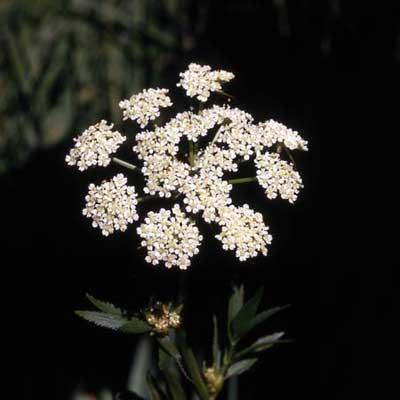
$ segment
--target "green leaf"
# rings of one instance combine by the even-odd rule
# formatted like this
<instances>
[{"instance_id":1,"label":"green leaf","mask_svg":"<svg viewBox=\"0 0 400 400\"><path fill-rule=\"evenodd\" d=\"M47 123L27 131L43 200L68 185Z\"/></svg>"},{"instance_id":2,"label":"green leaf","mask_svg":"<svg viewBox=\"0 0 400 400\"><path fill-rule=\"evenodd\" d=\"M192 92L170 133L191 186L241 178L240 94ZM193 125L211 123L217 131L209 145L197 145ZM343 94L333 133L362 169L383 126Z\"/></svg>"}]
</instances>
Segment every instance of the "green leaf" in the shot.
<instances>
[{"instance_id":1,"label":"green leaf","mask_svg":"<svg viewBox=\"0 0 400 400\"><path fill-rule=\"evenodd\" d=\"M258 325L266 320L279 312L284 310L291 306L289 305L284 305L286 306L281 306L272 308L262 312L255 316L255 317L248 326L247 329L246 333Z\"/></svg>"},{"instance_id":2,"label":"green leaf","mask_svg":"<svg viewBox=\"0 0 400 400\"><path fill-rule=\"evenodd\" d=\"M221 351L219 345L218 323L216 316L214 314L213 319L213 325L214 329L213 338L213 360L214 366L218 369L220 368L221 364Z\"/></svg>"},{"instance_id":3,"label":"green leaf","mask_svg":"<svg viewBox=\"0 0 400 400\"><path fill-rule=\"evenodd\" d=\"M83 311L79 310L75 311L76 315L77 315L86 320L95 324L95 325L107 328L114 330L118 330L129 321L120 316L94 311Z\"/></svg>"},{"instance_id":4,"label":"green leaf","mask_svg":"<svg viewBox=\"0 0 400 400\"><path fill-rule=\"evenodd\" d=\"M125 333L138 334L149 332L151 329L150 325L149 325L144 321L134 317L131 317L128 322L121 326L120 330Z\"/></svg>"},{"instance_id":5,"label":"green leaf","mask_svg":"<svg viewBox=\"0 0 400 400\"><path fill-rule=\"evenodd\" d=\"M76 311L75 313L82 318L99 326L107 328L114 330L118 330L125 333L130 333L137 334L147 332L151 329L149 325L145 322L136 318L125 318L120 315L116 315L103 312L93 311Z\"/></svg>"},{"instance_id":6,"label":"green leaf","mask_svg":"<svg viewBox=\"0 0 400 400\"><path fill-rule=\"evenodd\" d=\"M101 311L102 311L106 313L118 315L122 316L123 312L121 309L108 302L105 302L97 299L89 294L86 294L86 296L91 303L97 308Z\"/></svg>"},{"instance_id":7,"label":"green leaf","mask_svg":"<svg viewBox=\"0 0 400 400\"><path fill-rule=\"evenodd\" d=\"M191 379L201 400L209 400L209 395L207 387L205 383L202 375L197 361L195 357L191 348L187 344L185 338L182 338L180 345L182 355L186 368L187 373Z\"/></svg>"},{"instance_id":8,"label":"green leaf","mask_svg":"<svg viewBox=\"0 0 400 400\"><path fill-rule=\"evenodd\" d=\"M164 397L160 388L159 387L157 382L151 374L149 371L147 374L147 382L149 390L150 398L150 400L162 400Z\"/></svg>"},{"instance_id":9,"label":"green leaf","mask_svg":"<svg viewBox=\"0 0 400 400\"><path fill-rule=\"evenodd\" d=\"M160 346L164 351L175 359L180 359L181 357L179 351L175 345L171 340L169 337L163 337L161 338L157 338L157 342L158 342Z\"/></svg>"},{"instance_id":10,"label":"green leaf","mask_svg":"<svg viewBox=\"0 0 400 400\"><path fill-rule=\"evenodd\" d=\"M180 369L183 375L189 380L191 380L186 371L182 363L181 358L182 358L181 354L176 346L171 340L169 337L165 337L161 338L160 337L156 339L159 344L161 349L167 354L173 358ZM159 362L163 363L165 360L165 356L161 353L159 351L159 355L161 355L161 359L159 359Z\"/></svg>"},{"instance_id":11,"label":"green leaf","mask_svg":"<svg viewBox=\"0 0 400 400\"><path fill-rule=\"evenodd\" d=\"M233 319L237 314L242 307L243 306L244 292L244 288L242 284L239 288L234 286L233 290L233 294L232 294L229 302L228 313L228 324L230 324Z\"/></svg>"},{"instance_id":12,"label":"green leaf","mask_svg":"<svg viewBox=\"0 0 400 400\"><path fill-rule=\"evenodd\" d=\"M235 358L240 358L244 356L248 356L250 352L251 353L255 353L259 352L264 351L270 348L275 344L280 342L280 338L284 335L284 332L276 332L278 333L271 334L260 338L256 341L250 346L239 352L235 355Z\"/></svg>"},{"instance_id":13,"label":"green leaf","mask_svg":"<svg viewBox=\"0 0 400 400\"><path fill-rule=\"evenodd\" d=\"M226 375L226 379L230 378L231 377L239 375L251 368L257 361L257 359L255 358L248 358L250 359L245 359L233 364L228 370Z\"/></svg>"},{"instance_id":14,"label":"green leaf","mask_svg":"<svg viewBox=\"0 0 400 400\"><path fill-rule=\"evenodd\" d=\"M263 288L260 288L256 293L240 310L231 322L231 330L234 343L236 342L244 336L251 328L253 319L256 313L260 303L262 296L263 292Z\"/></svg>"},{"instance_id":15,"label":"green leaf","mask_svg":"<svg viewBox=\"0 0 400 400\"><path fill-rule=\"evenodd\" d=\"M158 362L160 370L163 372L171 398L174 400L186 400L186 396L184 391L182 387L178 369L177 368L177 361L160 346L159 351Z\"/></svg>"}]
</instances>

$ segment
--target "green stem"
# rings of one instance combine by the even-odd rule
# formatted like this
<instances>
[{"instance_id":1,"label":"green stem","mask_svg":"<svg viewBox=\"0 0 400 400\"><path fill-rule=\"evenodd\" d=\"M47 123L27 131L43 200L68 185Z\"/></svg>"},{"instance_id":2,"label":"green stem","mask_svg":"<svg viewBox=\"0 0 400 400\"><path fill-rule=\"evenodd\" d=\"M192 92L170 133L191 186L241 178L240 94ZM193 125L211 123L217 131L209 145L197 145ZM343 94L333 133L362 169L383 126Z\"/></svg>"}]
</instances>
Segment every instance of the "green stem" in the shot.
<instances>
[{"instance_id":1,"label":"green stem","mask_svg":"<svg viewBox=\"0 0 400 400\"><path fill-rule=\"evenodd\" d=\"M115 163L131 170L135 170L139 168L134 165L118 158L114 157L113 156L112 161Z\"/></svg>"},{"instance_id":2,"label":"green stem","mask_svg":"<svg viewBox=\"0 0 400 400\"><path fill-rule=\"evenodd\" d=\"M228 180L228 183L232 184L236 184L249 183L257 181L257 177L243 177L245 178L240 178L232 179Z\"/></svg>"}]
</instances>

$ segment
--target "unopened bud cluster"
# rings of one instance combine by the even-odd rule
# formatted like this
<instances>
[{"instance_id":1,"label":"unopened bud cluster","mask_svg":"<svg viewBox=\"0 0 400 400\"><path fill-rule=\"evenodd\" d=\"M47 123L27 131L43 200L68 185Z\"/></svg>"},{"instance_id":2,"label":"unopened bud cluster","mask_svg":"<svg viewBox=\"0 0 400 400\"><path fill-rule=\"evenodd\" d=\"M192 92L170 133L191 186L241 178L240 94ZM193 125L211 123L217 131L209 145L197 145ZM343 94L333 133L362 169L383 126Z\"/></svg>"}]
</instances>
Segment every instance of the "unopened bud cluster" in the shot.
<instances>
[{"instance_id":1,"label":"unopened bud cluster","mask_svg":"<svg viewBox=\"0 0 400 400\"><path fill-rule=\"evenodd\" d=\"M170 329L174 329L178 328L181 324L181 317L177 310L172 309L172 306L168 304L169 305L158 303L156 305L149 308L145 314L146 322L152 327L154 331L160 334L166 334Z\"/></svg>"},{"instance_id":2,"label":"unopened bud cluster","mask_svg":"<svg viewBox=\"0 0 400 400\"><path fill-rule=\"evenodd\" d=\"M222 374L217 370L214 367L210 367L205 369L203 374L205 379L208 390L211 395L218 393L221 388L223 384L224 378Z\"/></svg>"}]
</instances>

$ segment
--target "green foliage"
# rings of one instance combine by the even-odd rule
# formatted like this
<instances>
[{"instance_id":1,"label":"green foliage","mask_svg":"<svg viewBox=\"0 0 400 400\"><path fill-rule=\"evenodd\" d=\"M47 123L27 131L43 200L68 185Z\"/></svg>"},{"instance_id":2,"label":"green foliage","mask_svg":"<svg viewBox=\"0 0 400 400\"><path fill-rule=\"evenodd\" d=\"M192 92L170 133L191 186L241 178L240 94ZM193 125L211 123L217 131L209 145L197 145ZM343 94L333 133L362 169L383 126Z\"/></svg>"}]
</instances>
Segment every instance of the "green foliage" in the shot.
<instances>
[{"instance_id":1,"label":"green foliage","mask_svg":"<svg viewBox=\"0 0 400 400\"><path fill-rule=\"evenodd\" d=\"M86 296L93 305L101 311L105 312L106 313L118 315L122 316L123 312L124 311L110 303L99 300L89 294L86 294Z\"/></svg>"},{"instance_id":2,"label":"green foliage","mask_svg":"<svg viewBox=\"0 0 400 400\"><path fill-rule=\"evenodd\" d=\"M36 149L46 149L59 143L66 137L80 133L84 128L102 118L120 121L119 101L159 81L163 70L188 48L186 44L194 45L193 36L201 24L200 17L191 18L189 3L182 0L165 0L161 1L145 0L58 0L22 1L1 1L0 9L0 174L12 166L21 163Z\"/></svg>"},{"instance_id":3,"label":"green foliage","mask_svg":"<svg viewBox=\"0 0 400 400\"><path fill-rule=\"evenodd\" d=\"M134 316L127 316L127 312L110 303L99 300L88 294L86 295L89 300L99 311L85 311L79 310L74 313L84 319L95 324L95 325L130 334L139 334L151 331L151 327L146 321Z\"/></svg>"},{"instance_id":4,"label":"green foliage","mask_svg":"<svg viewBox=\"0 0 400 400\"><path fill-rule=\"evenodd\" d=\"M187 335L182 326L171 330L166 334L158 332L152 328L149 324L137 316L133 317L127 312L110 303L99 300L88 294L88 299L99 311L76 311L79 316L97 325L118 331L136 334L148 333L153 337L158 348L158 370L147 372L147 383L150 400L186 400L191 398L190 389L194 390L200 400L215 400L220 392L226 380L239 376L253 367L262 353L276 344L288 342L282 339L284 332L278 332L260 337L246 347L242 347L242 341L249 332L260 324L287 307L276 307L259 312L259 308L262 301L263 289L259 289L250 299L244 302L244 287L234 288L228 304L227 317L228 325L225 332L219 330L219 321L216 315L213 316L212 361L210 368L200 362L187 340ZM137 396L136 390L132 390L132 396Z\"/></svg>"},{"instance_id":5,"label":"green foliage","mask_svg":"<svg viewBox=\"0 0 400 400\"><path fill-rule=\"evenodd\" d=\"M227 374L226 372L225 378L228 379L234 376L240 375L241 374L249 369L257 362L257 358L253 358L249 359L244 359L231 365L228 369Z\"/></svg>"},{"instance_id":6,"label":"green foliage","mask_svg":"<svg viewBox=\"0 0 400 400\"><path fill-rule=\"evenodd\" d=\"M93 323L98 326L120 331L126 333L138 334L148 332L151 330L150 326L145 322L137 318L133 317L129 318L125 318L119 315L104 313L105 312L89 311L83 311L79 310L75 312L77 315L86 320Z\"/></svg>"}]
</instances>

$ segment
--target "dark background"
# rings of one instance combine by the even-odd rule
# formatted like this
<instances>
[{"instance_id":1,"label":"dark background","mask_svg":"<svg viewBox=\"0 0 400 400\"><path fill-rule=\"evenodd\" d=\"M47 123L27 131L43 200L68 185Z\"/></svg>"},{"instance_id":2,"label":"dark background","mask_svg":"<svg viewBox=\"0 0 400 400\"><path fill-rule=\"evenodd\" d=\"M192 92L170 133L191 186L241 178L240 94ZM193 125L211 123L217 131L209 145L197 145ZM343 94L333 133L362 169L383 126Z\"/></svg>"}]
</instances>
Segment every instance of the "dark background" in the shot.
<instances>
[{"instance_id":1,"label":"dark background","mask_svg":"<svg viewBox=\"0 0 400 400\"><path fill-rule=\"evenodd\" d=\"M389 227L395 219L387 213L397 183L388 174L397 168L394 162L383 161L383 154L396 156L393 143L397 129L394 125L397 103L389 100L395 91L399 59L399 6L389 2L374 3L351 1L232 1L211 2L203 31L192 49L178 54L163 72L159 86L171 85L178 73L193 61L232 71L237 75L228 90L238 98L236 103L260 119L272 117L299 131L310 142L310 152L296 155L305 186L295 206L277 201L264 201L262 191L253 186L235 187L234 196L238 202L247 202L265 214L274 238L269 256L240 265L231 254L220 251L216 240L207 240L186 279L186 288L190 296L186 310L187 323L196 345L202 336L211 334L211 312L223 311L231 280L244 281L249 292L262 284L266 288L263 306L291 303L293 307L275 319L269 329L284 329L297 343L270 350L252 372L240 379L242 398L253 399L321 396L325 399L357 398L367 393L386 397L394 374L389 367L393 352L396 284L391 254L396 236L391 236ZM37 150L24 165L10 170L1 177L3 288L10 291L3 307L13 314L12 324L3 321L3 328L12 333L12 357L17 366L15 374L19 382L15 399L66 399L78 384L92 392L106 385L116 391L125 386L134 344L132 338L92 327L74 316L73 310L87 307L84 292L135 308L146 303L151 294L166 300L176 296L180 272L152 268L145 264L133 226L127 233L104 239L81 215L84 194L88 183L119 170L78 172L64 164L64 157L72 143L70 137L50 150ZM388 196L384 206L377 203L381 196Z\"/></svg>"}]
</instances>

